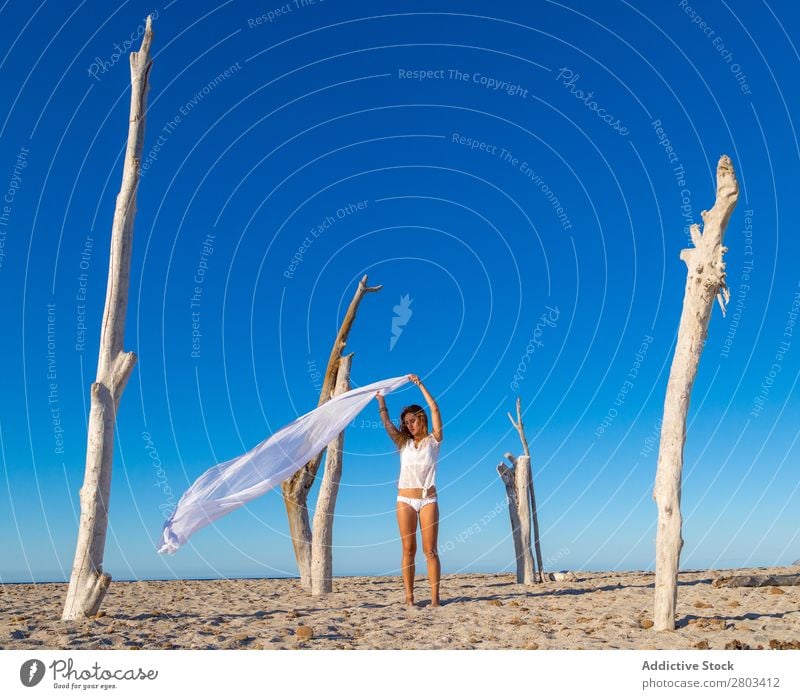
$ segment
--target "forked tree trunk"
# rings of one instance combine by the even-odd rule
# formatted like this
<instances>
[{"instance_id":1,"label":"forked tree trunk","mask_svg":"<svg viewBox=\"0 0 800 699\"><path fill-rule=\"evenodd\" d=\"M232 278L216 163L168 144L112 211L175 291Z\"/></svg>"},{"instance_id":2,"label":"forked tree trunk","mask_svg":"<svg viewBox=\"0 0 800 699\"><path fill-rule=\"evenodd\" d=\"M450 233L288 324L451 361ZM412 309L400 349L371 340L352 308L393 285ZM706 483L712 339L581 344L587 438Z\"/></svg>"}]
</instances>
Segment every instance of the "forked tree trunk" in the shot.
<instances>
[{"instance_id":1,"label":"forked tree trunk","mask_svg":"<svg viewBox=\"0 0 800 699\"><path fill-rule=\"evenodd\" d=\"M342 432L328 445L325 467L321 483L313 520L312 549L311 589L314 596L332 592L332 536L334 512L342 470L342 458L344 442L344 432ZM353 352L340 358L335 387L333 395L338 396L350 390L350 374Z\"/></svg>"},{"instance_id":2,"label":"forked tree trunk","mask_svg":"<svg viewBox=\"0 0 800 699\"><path fill-rule=\"evenodd\" d=\"M528 490L530 481L530 457L526 455L515 457L510 453L506 453L505 457L512 463L513 468L509 468L502 463L498 465L497 470L506 488L508 497L512 536L514 543L516 562L516 578L518 583L531 585L537 582L533 554L531 548L531 514L530 499Z\"/></svg>"},{"instance_id":3,"label":"forked tree trunk","mask_svg":"<svg viewBox=\"0 0 800 699\"><path fill-rule=\"evenodd\" d=\"M143 147L148 79L151 66L149 51L152 38L151 19L148 15L140 52L130 53L131 85L131 102L128 138L120 193L117 198L112 228L108 284L100 340L100 347L96 380L91 387L91 405L88 426L86 466L83 486L80 491L80 505L81 511L76 551L62 619L75 619L96 614L112 579L102 568L107 527L116 413L121 395L136 361L136 355L123 349L137 189L140 175L141 156Z\"/></svg>"},{"instance_id":4,"label":"forked tree trunk","mask_svg":"<svg viewBox=\"0 0 800 699\"><path fill-rule=\"evenodd\" d=\"M324 455L320 453L317 457L307 463L281 485L293 545L302 587L308 590L311 586L312 534L307 505L307 498ZM325 374L318 404L319 407L330 399L334 386L338 365L361 300L366 293L379 291L383 286L367 287L367 275L364 275L349 306L332 348Z\"/></svg>"},{"instance_id":5,"label":"forked tree trunk","mask_svg":"<svg viewBox=\"0 0 800 699\"><path fill-rule=\"evenodd\" d=\"M520 524L515 483L515 470L506 466L502 462L497 466L497 470L505 486L507 495L512 536L515 551L516 571L516 581L521 584L524 580L523 568L524 568L521 542L520 539Z\"/></svg>"},{"instance_id":6,"label":"forked tree trunk","mask_svg":"<svg viewBox=\"0 0 800 699\"><path fill-rule=\"evenodd\" d=\"M684 299L675 353L670 372L665 400L654 494L658 509L654 617L654 630L674 630L677 595L677 576L682 545L680 501L686 422L692 388L706 336L714 299L718 298L724 314L728 294L725 279L723 236L738 197L738 185L731 160L723 154L718 163L716 201L711 211L702 211L703 233L696 223L690 227L691 239L695 247L682 250L680 256L688 268Z\"/></svg>"},{"instance_id":7,"label":"forked tree trunk","mask_svg":"<svg viewBox=\"0 0 800 699\"><path fill-rule=\"evenodd\" d=\"M540 582L544 581L543 572L543 560L541 550L539 526L535 495L532 474L532 464L529 470L529 491L531 512L533 524L534 544L538 566L538 578ZM529 446L524 431L521 410L521 401L518 395L516 402L517 421L516 424L510 414L507 414L512 424L518 431L521 441L524 455L531 457Z\"/></svg>"}]
</instances>

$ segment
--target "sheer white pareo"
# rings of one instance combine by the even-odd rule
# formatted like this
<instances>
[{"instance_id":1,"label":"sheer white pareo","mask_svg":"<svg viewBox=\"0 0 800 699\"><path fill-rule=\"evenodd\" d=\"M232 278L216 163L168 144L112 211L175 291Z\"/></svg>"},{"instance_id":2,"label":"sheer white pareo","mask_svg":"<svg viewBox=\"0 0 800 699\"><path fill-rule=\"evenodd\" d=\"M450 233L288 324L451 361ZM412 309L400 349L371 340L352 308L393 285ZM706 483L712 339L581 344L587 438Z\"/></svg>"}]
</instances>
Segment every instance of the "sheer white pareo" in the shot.
<instances>
[{"instance_id":1,"label":"sheer white pareo","mask_svg":"<svg viewBox=\"0 0 800 699\"><path fill-rule=\"evenodd\" d=\"M376 382L350 391L334 398L284 427L243 455L212 467L199 477L181 498L174 512L165 523L158 549L158 553L174 553L199 529L272 489L291 476L326 447L380 391L385 394L408 382L408 377L404 376Z\"/></svg>"}]
</instances>

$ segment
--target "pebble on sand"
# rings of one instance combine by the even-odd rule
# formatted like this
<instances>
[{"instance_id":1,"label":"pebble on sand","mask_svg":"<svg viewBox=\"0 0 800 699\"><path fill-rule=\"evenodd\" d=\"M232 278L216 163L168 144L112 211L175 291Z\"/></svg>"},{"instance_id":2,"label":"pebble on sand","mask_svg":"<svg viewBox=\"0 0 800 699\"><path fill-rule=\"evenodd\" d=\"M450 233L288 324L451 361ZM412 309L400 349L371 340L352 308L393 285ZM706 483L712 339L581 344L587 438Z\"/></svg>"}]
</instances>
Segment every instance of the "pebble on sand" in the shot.
<instances>
[{"instance_id":1,"label":"pebble on sand","mask_svg":"<svg viewBox=\"0 0 800 699\"><path fill-rule=\"evenodd\" d=\"M314 634L313 628L308 626L299 626L296 631L296 635L298 639L303 640L308 640L312 638Z\"/></svg>"}]
</instances>

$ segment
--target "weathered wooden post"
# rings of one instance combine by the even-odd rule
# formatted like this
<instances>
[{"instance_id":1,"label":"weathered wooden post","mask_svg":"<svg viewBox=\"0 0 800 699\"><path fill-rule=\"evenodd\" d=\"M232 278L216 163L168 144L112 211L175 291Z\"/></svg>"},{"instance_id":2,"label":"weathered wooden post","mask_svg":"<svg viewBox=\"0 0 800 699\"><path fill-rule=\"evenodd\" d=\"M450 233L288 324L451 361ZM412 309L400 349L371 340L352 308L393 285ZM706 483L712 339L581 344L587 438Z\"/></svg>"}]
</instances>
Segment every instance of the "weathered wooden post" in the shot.
<instances>
[{"instance_id":1,"label":"weathered wooden post","mask_svg":"<svg viewBox=\"0 0 800 699\"><path fill-rule=\"evenodd\" d=\"M505 455L512 462L512 469L501 462L496 468L505 486L507 495L512 536L515 551L516 569L516 578L518 583L524 582L524 571L523 555L520 534L520 523L515 482L515 473L516 459L509 453Z\"/></svg>"},{"instance_id":2,"label":"weathered wooden post","mask_svg":"<svg viewBox=\"0 0 800 699\"><path fill-rule=\"evenodd\" d=\"M311 586L312 595L319 595L332 592L332 536L334 512L342 470L342 458L344 442L344 432L342 432L328 445L325 466L316 505L313 521L312 549ZM349 381L353 352L340 358L333 397L338 396L350 390Z\"/></svg>"},{"instance_id":3,"label":"weathered wooden post","mask_svg":"<svg viewBox=\"0 0 800 699\"><path fill-rule=\"evenodd\" d=\"M526 585L532 585L537 582L531 543L531 532L532 528L531 519L529 487L530 479L530 457L526 455L520 455L517 459L515 469L515 487L518 507L520 527L519 533L522 556L522 582Z\"/></svg>"},{"instance_id":4,"label":"weathered wooden post","mask_svg":"<svg viewBox=\"0 0 800 699\"><path fill-rule=\"evenodd\" d=\"M725 281L724 247L722 241L729 219L738 200L738 185L731 159L723 154L718 163L716 201L711 211L702 211L703 233L696 223L690 227L691 240L695 247L682 250L680 256L687 266L687 279L675 353L670 372L665 399L656 477L653 495L658 507L654 617L654 630L674 630L679 560L683 543L681 534L682 520L680 508L683 456L686 433L686 422L692 388L706 336L714 299L718 299L723 312L729 296Z\"/></svg>"},{"instance_id":5,"label":"weathered wooden post","mask_svg":"<svg viewBox=\"0 0 800 699\"><path fill-rule=\"evenodd\" d=\"M512 537L514 543L516 562L516 582L530 585L536 582L535 568L531 544L531 519L530 500L528 492L530 475L530 457L523 455L515 458L510 452L504 455L512 465L512 469L501 462L496 468L505 486L508 498Z\"/></svg>"},{"instance_id":6,"label":"weathered wooden post","mask_svg":"<svg viewBox=\"0 0 800 699\"><path fill-rule=\"evenodd\" d=\"M300 576L301 586L306 589L311 589L312 534L307 505L308 493L313 485L323 455L321 452L317 457L306 464L281 485L293 545ZM323 381L318 407L330 399L333 391L340 359L360 303L366 293L380 291L382 286L367 287L367 275L364 275L348 308L333 345Z\"/></svg>"},{"instance_id":7,"label":"weathered wooden post","mask_svg":"<svg viewBox=\"0 0 800 699\"><path fill-rule=\"evenodd\" d=\"M80 494L81 511L76 551L62 619L68 620L97 614L112 577L102 569L107 528L116 414L121 395L136 362L136 354L124 351L124 330L128 296L134 220L143 145L149 73L152 64L149 52L152 39L151 17L148 16L140 51L130 53L131 87L131 104L127 147L123 169L122 184L117 198L112 228L107 293L101 330L99 355L96 379L91 388L91 403L88 427L85 475Z\"/></svg>"},{"instance_id":8,"label":"weathered wooden post","mask_svg":"<svg viewBox=\"0 0 800 699\"><path fill-rule=\"evenodd\" d=\"M528 468L529 478L528 489L530 500L531 513L533 524L534 544L539 573L539 581L543 583L544 579L543 562L541 550L539 527L535 495L532 474L532 465ZM526 436L524 432L524 428L521 411L521 401L518 395L516 402L517 423L516 424L510 414L508 414L509 419L518 432L521 440L524 455L530 458L531 454Z\"/></svg>"}]
</instances>

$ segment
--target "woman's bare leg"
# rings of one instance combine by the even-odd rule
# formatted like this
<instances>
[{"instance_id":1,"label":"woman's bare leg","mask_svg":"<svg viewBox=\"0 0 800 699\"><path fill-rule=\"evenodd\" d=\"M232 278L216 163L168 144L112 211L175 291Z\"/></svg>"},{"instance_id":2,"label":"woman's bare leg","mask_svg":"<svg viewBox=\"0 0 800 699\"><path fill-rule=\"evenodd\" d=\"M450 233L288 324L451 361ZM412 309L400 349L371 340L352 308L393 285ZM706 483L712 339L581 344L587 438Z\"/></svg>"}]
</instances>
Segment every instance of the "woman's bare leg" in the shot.
<instances>
[{"instance_id":1,"label":"woman's bare leg","mask_svg":"<svg viewBox=\"0 0 800 699\"><path fill-rule=\"evenodd\" d=\"M408 503L397 501L397 517L400 531L402 547L402 575L405 591L405 604L414 605L414 587L416 542L417 512Z\"/></svg>"},{"instance_id":2,"label":"woman's bare leg","mask_svg":"<svg viewBox=\"0 0 800 699\"><path fill-rule=\"evenodd\" d=\"M439 606L440 564L437 548L439 513L438 504L434 502L421 508L419 516L423 550L427 560L428 575L431 587L431 606Z\"/></svg>"}]
</instances>

